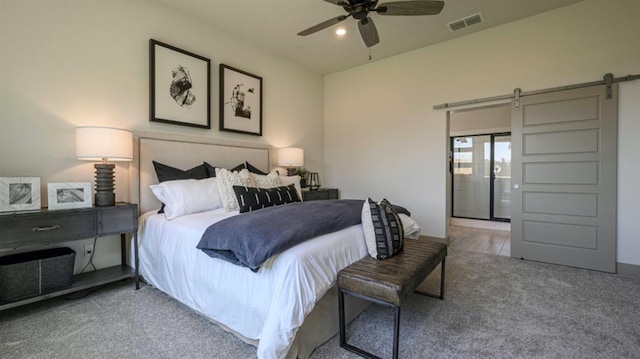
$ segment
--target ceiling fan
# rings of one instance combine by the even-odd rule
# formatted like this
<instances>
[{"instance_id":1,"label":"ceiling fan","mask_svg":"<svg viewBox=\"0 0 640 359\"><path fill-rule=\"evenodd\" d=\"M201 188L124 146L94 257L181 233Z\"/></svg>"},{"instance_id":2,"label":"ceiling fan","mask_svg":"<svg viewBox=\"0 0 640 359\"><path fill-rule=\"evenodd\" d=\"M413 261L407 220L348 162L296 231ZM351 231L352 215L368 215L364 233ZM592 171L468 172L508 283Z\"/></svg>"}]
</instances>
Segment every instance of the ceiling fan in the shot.
<instances>
[{"instance_id":1,"label":"ceiling fan","mask_svg":"<svg viewBox=\"0 0 640 359\"><path fill-rule=\"evenodd\" d=\"M400 15L405 16L428 15L435 15L440 13L444 6L444 1L419 0L399 1L383 3L377 6L378 0L323 0L335 5L341 6L348 14L338 16L320 23L298 33L299 36L306 36L339 23L351 16L359 21L358 25L360 33L367 47L371 47L379 43L379 38L377 29L373 21L369 16L369 12L376 12L380 15Z\"/></svg>"}]
</instances>

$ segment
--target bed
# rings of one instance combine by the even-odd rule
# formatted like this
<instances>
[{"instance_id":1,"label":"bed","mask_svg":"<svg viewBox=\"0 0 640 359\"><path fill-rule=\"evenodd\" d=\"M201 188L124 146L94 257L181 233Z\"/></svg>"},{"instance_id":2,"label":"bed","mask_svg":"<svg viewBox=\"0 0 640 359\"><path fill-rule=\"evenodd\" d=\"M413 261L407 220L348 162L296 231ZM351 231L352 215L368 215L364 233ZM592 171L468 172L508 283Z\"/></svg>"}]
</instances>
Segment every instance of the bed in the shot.
<instances>
[{"instance_id":1,"label":"bed","mask_svg":"<svg viewBox=\"0 0 640 359\"><path fill-rule=\"evenodd\" d=\"M239 214L218 209L194 213L167 220L164 214L157 213L161 204L148 188L157 182L152 160L180 168L190 168L205 161L215 166L230 168L244 161L267 171L271 162L269 146L155 135L137 137L135 168L130 171L132 197L137 199L141 210L139 236L139 257L140 273L146 282L200 313L249 344L257 346L257 358L307 358L315 348L338 332L337 295L334 284L339 270L367 255L361 224L355 225L311 239L268 259L257 272L222 260L212 258L196 247L203 233L211 223ZM367 306L366 302L352 297L347 305L348 321L353 318Z\"/></svg>"}]
</instances>

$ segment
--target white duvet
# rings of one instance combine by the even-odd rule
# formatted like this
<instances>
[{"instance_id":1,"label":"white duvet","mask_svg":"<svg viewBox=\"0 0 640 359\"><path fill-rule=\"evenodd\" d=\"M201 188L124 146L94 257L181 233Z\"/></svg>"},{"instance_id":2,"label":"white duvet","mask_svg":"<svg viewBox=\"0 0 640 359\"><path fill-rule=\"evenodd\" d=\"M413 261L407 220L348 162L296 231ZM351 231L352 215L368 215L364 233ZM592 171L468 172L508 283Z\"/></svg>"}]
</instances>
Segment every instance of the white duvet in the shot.
<instances>
[{"instance_id":1,"label":"white duvet","mask_svg":"<svg viewBox=\"0 0 640 359\"><path fill-rule=\"evenodd\" d=\"M338 271L368 254L361 225L357 225L307 241L267 260L256 274L247 268L210 257L196 247L204 230L213 223L238 213L226 213L220 209L181 217L168 221L163 214L148 213L140 217L139 254L140 273L149 283L183 303L248 338L258 340L257 355L260 359L284 358L292 344L297 330L316 303L334 283Z\"/></svg>"}]
</instances>

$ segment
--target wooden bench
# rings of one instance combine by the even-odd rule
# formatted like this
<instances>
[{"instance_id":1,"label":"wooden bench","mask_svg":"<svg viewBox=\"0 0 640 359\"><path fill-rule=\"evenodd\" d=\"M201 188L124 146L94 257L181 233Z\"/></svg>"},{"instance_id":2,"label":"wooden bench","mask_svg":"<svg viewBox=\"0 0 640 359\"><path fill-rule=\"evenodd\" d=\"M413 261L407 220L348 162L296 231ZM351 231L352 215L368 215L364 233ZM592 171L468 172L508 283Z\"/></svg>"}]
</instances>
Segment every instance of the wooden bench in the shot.
<instances>
[{"instance_id":1,"label":"wooden bench","mask_svg":"<svg viewBox=\"0 0 640 359\"><path fill-rule=\"evenodd\" d=\"M377 260L368 256L350 265L339 272L337 278L337 282L339 293L339 310L340 346L355 353L368 358L380 358L361 349L346 343L344 308L344 295L346 294L364 299L379 304L395 308L395 314L393 358L398 359L400 309L403 300L408 294L413 292L441 299L444 299L445 260L447 253L447 245L431 241L438 239L421 236L420 239L405 239L402 252L390 258L383 260ZM416 289L441 262L440 295L416 291Z\"/></svg>"}]
</instances>

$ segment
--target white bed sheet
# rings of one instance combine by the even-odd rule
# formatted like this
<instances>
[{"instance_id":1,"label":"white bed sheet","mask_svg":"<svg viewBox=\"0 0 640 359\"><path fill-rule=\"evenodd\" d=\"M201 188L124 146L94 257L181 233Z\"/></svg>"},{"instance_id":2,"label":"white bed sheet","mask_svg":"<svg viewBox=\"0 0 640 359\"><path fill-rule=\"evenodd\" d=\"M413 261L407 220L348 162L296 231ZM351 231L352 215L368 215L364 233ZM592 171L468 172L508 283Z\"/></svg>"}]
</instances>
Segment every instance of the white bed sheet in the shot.
<instances>
[{"instance_id":1,"label":"white bed sheet","mask_svg":"<svg viewBox=\"0 0 640 359\"><path fill-rule=\"evenodd\" d=\"M233 215L220 209L180 217L169 221L161 214L150 212L140 217L139 254L140 274L151 284L188 306L250 339L258 340L257 355L260 359L282 358L286 356L299 328L316 303L334 283L338 270L368 255L361 225L357 225L307 241L267 260L258 272L210 257L196 247L202 234L208 226L215 222Z\"/></svg>"}]
</instances>

